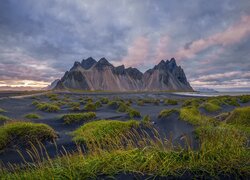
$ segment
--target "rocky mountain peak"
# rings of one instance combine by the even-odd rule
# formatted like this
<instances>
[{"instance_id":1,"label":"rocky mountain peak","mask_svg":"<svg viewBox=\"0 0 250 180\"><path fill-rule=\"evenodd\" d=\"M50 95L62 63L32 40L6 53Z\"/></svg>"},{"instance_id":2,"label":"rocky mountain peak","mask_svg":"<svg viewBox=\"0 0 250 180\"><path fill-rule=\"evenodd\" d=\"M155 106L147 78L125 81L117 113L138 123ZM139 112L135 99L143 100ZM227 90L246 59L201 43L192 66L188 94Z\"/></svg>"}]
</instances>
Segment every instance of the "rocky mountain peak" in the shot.
<instances>
[{"instance_id":1,"label":"rocky mountain peak","mask_svg":"<svg viewBox=\"0 0 250 180\"><path fill-rule=\"evenodd\" d=\"M81 63L82 67L85 69L90 69L96 62L97 64L97 61L91 57L90 57L85 60L83 59Z\"/></svg>"},{"instance_id":2,"label":"rocky mountain peak","mask_svg":"<svg viewBox=\"0 0 250 180\"><path fill-rule=\"evenodd\" d=\"M75 61L73 67L69 70L74 70L78 68L79 67L81 67L81 63L79 61Z\"/></svg>"},{"instance_id":3,"label":"rocky mountain peak","mask_svg":"<svg viewBox=\"0 0 250 180\"><path fill-rule=\"evenodd\" d=\"M126 73L125 68L125 66L123 65L119 66L118 66L113 69L113 72L118 75L124 75Z\"/></svg>"},{"instance_id":4,"label":"rocky mountain peak","mask_svg":"<svg viewBox=\"0 0 250 180\"><path fill-rule=\"evenodd\" d=\"M140 79L141 80L143 76L143 73L141 72L136 68L134 68L130 67L126 69L126 71L130 77L132 77L134 79Z\"/></svg>"},{"instance_id":5,"label":"rocky mountain peak","mask_svg":"<svg viewBox=\"0 0 250 180\"><path fill-rule=\"evenodd\" d=\"M108 66L111 67L115 67L110 63L108 62L106 58L102 57L104 58L102 58L96 63L95 67L99 70L103 70L103 68Z\"/></svg>"},{"instance_id":6,"label":"rocky mountain peak","mask_svg":"<svg viewBox=\"0 0 250 180\"><path fill-rule=\"evenodd\" d=\"M138 91L153 90L166 90L187 91L191 91L193 90L186 78L185 74L183 70L179 65L178 67L174 58L172 58L169 60L163 60L152 69L147 70L144 74L137 69L131 67L127 68L123 65L115 67L105 58L101 58L98 62L91 57L87 58L88 59L83 59L81 63L77 61L74 64L74 65L69 72L67 71L61 79L56 85L55 89L67 88L72 89L97 90L127 91L134 90Z\"/></svg>"}]
</instances>

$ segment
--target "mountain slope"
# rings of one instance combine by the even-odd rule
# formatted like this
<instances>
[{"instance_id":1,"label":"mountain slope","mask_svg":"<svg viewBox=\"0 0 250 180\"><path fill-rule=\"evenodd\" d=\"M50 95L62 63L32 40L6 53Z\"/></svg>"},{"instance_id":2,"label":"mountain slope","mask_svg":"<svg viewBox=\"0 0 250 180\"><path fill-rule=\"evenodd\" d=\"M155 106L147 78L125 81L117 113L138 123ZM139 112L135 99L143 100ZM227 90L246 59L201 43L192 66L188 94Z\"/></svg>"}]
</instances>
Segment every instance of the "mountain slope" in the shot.
<instances>
[{"instance_id":1,"label":"mountain slope","mask_svg":"<svg viewBox=\"0 0 250 180\"><path fill-rule=\"evenodd\" d=\"M164 90L187 91L191 91L193 90L186 78L185 74L183 70L179 65L178 67L174 58L170 60L165 61L163 60L157 65L152 69L147 70L145 73L140 72L138 69L129 67L130 68L125 68L124 65L119 66L115 67L104 58L101 58L98 62L91 57L81 62L75 62L72 68L64 74L60 81L57 82L55 89L71 89L94 90L99 90L122 91L135 91Z\"/></svg>"}]
</instances>

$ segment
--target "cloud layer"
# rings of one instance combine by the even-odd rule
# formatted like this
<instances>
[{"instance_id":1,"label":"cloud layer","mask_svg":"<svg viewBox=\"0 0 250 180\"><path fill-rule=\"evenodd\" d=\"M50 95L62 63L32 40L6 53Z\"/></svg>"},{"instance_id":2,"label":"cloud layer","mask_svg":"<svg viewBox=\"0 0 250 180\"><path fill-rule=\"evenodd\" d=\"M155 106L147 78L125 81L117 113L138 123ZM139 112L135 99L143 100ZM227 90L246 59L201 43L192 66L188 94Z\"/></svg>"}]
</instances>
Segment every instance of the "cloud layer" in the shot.
<instances>
[{"instance_id":1,"label":"cloud layer","mask_svg":"<svg viewBox=\"0 0 250 180\"><path fill-rule=\"evenodd\" d=\"M30 86L34 88L38 86L44 86L60 76L71 67L74 61L91 56L98 59L104 56L116 65L123 64L136 67L143 71L157 63L162 59L176 58L179 64L183 67L188 78L194 87L228 88L232 87L243 88L250 88L249 76L250 70L250 0L223 0L219 1L215 0L188 1L164 0L157 1L149 0L123 0L119 1L111 0L94 1L90 0L45 0L41 1L25 0L3 0L0 7L0 87L19 86Z\"/></svg>"}]
</instances>

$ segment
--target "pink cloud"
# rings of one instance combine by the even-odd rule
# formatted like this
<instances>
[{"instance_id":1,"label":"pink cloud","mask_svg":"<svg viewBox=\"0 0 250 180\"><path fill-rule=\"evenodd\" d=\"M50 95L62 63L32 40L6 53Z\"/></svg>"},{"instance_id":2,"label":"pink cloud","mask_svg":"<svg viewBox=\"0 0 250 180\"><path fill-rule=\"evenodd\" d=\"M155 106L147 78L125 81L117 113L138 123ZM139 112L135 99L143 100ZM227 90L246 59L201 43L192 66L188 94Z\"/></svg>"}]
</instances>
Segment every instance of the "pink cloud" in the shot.
<instances>
[{"instance_id":1,"label":"pink cloud","mask_svg":"<svg viewBox=\"0 0 250 180\"><path fill-rule=\"evenodd\" d=\"M179 59L187 58L191 58L195 56L195 54L205 49L214 45L218 45L227 46L238 42L244 38L244 37L250 33L250 16L243 16L240 21L231 26L225 30L225 31L214 34L206 38L200 39L192 42L192 44L187 48L182 48L178 50L175 54L175 57Z\"/></svg>"},{"instance_id":2,"label":"pink cloud","mask_svg":"<svg viewBox=\"0 0 250 180\"><path fill-rule=\"evenodd\" d=\"M127 56L122 59L121 64L125 64L127 67L130 66L136 66L143 65L149 54L149 40L147 38L143 37L137 37L132 44L128 49L128 53Z\"/></svg>"}]
</instances>

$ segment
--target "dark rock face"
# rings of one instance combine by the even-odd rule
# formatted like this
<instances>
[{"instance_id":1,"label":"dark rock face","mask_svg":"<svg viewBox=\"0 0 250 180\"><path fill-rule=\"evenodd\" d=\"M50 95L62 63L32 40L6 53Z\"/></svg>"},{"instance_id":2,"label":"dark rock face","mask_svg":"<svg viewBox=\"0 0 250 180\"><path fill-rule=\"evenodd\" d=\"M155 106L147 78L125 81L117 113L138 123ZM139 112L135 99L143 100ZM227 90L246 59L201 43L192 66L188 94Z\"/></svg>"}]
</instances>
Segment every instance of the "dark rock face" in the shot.
<instances>
[{"instance_id":1,"label":"dark rock face","mask_svg":"<svg viewBox=\"0 0 250 180\"><path fill-rule=\"evenodd\" d=\"M124 65L116 67L109 63L105 58L101 58L98 62L91 57L81 62L75 62L72 68L64 74L60 81L57 82L55 89L72 89L95 90L100 90L123 91L128 91L133 90L133 91L156 90L164 90L187 91L193 91L193 90L188 81L183 70L179 65L178 67L174 58L170 60L162 61L152 69L147 70L145 73L140 72L138 69L129 67L130 68L125 69Z\"/></svg>"},{"instance_id":2,"label":"dark rock face","mask_svg":"<svg viewBox=\"0 0 250 180\"><path fill-rule=\"evenodd\" d=\"M83 59L81 63L81 65L85 70L86 68L86 70L91 68L93 65L97 63L98 62L91 57L90 57L85 60Z\"/></svg>"}]
</instances>

